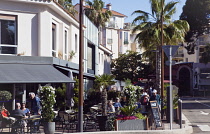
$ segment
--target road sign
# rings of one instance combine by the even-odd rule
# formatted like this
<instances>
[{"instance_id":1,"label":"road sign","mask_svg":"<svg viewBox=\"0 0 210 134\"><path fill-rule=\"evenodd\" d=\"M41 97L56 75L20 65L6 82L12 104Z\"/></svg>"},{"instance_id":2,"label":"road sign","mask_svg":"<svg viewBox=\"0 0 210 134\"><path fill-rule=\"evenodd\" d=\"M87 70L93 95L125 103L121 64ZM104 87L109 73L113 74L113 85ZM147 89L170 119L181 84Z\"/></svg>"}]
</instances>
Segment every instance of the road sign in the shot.
<instances>
[{"instance_id":1,"label":"road sign","mask_svg":"<svg viewBox=\"0 0 210 134\"><path fill-rule=\"evenodd\" d=\"M164 45L166 46L162 46L162 48L164 51L167 57L169 58L170 54L170 47L171 49L171 56L173 57L176 53L176 52L179 47L180 46L174 45Z\"/></svg>"}]
</instances>

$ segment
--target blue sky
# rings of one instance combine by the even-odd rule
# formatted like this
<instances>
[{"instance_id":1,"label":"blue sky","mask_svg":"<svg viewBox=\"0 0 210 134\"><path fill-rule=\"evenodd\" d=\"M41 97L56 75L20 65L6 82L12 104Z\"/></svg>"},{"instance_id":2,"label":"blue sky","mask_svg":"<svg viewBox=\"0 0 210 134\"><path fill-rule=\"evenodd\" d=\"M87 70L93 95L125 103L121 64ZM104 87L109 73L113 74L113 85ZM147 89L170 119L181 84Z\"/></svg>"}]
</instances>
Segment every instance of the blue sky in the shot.
<instances>
[{"instance_id":1,"label":"blue sky","mask_svg":"<svg viewBox=\"0 0 210 134\"><path fill-rule=\"evenodd\" d=\"M125 22L132 22L135 17L134 15L131 16L132 13L136 10L142 10L148 12L152 11L150 9L150 5L149 0L102 0L106 3L105 4L111 3L112 5L112 10L114 10L127 16L127 19L126 17ZM181 13L182 13L182 9L183 5L185 5L186 0L177 0L180 2L176 5L177 11L175 15L174 15L172 19L174 20L178 20ZM72 0L73 2L73 4L79 3L79 0ZM166 3L170 1L173 1L171 0L165 0L166 2Z\"/></svg>"}]
</instances>

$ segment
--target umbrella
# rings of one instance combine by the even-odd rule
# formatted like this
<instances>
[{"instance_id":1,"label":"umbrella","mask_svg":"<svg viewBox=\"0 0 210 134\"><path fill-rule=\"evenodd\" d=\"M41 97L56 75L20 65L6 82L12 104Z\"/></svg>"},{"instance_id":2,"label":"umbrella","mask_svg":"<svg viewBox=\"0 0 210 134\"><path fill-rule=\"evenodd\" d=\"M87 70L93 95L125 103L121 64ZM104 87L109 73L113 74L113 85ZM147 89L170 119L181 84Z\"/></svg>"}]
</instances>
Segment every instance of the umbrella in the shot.
<instances>
[{"instance_id":1,"label":"umbrella","mask_svg":"<svg viewBox=\"0 0 210 134\"><path fill-rule=\"evenodd\" d=\"M66 97L66 105L69 107L73 107L74 105L73 97L74 93L73 88L74 90L74 83L69 83L67 84ZM68 74L68 76L72 81L73 79L73 74L71 70L70 70Z\"/></svg>"}]
</instances>

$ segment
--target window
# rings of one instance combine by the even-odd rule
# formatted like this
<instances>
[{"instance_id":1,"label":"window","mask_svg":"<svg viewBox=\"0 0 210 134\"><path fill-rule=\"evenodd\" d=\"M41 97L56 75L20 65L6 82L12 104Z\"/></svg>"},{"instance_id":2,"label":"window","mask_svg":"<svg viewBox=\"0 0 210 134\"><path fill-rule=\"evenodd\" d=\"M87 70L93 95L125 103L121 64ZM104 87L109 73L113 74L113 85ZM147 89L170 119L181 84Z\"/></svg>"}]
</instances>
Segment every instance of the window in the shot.
<instances>
[{"instance_id":1,"label":"window","mask_svg":"<svg viewBox=\"0 0 210 134\"><path fill-rule=\"evenodd\" d=\"M107 44L112 44L113 42L114 41L110 38L107 39Z\"/></svg>"},{"instance_id":2,"label":"window","mask_svg":"<svg viewBox=\"0 0 210 134\"><path fill-rule=\"evenodd\" d=\"M185 62L188 62L188 58L187 57Z\"/></svg>"},{"instance_id":3,"label":"window","mask_svg":"<svg viewBox=\"0 0 210 134\"><path fill-rule=\"evenodd\" d=\"M17 29L16 24L17 24L16 20L17 22L17 18L16 16L6 15L0 15L0 54L17 54Z\"/></svg>"},{"instance_id":4,"label":"window","mask_svg":"<svg viewBox=\"0 0 210 134\"><path fill-rule=\"evenodd\" d=\"M87 53L87 58L88 56L87 61L87 65L88 69L94 70L95 69L95 65L94 67L95 63L95 57L94 53L95 55L95 50L94 45L93 45L89 43L88 42Z\"/></svg>"},{"instance_id":5,"label":"window","mask_svg":"<svg viewBox=\"0 0 210 134\"><path fill-rule=\"evenodd\" d=\"M66 29L64 32L64 52L65 60L68 60L68 47L67 49L68 41L68 34Z\"/></svg>"},{"instance_id":6,"label":"window","mask_svg":"<svg viewBox=\"0 0 210 134\"><path fill-rule=\"evenodd\" d=\"M128 44L128 32L124 32L124 44Z\"/></svg>"},{"instance_id":7,"label":"window","mask_svg":"<svg viewBox=\"0 0 210 134\"><path fill-rule=\"evenodd\" d=\"M75 35L75 54L77 51L78 42L77 38L78 38L76 33Z\"/></svg>"},{"instance_id":8,"label":"window","mask_svg":"<svg viewBox=\"0 0 210 134\"><path fill-rule=\"evenodd\" d=\"M52 56L55 57L56 57L57 53L56 55L56 24L53 23L52 26Z\"/></svg>"}]
</instances>

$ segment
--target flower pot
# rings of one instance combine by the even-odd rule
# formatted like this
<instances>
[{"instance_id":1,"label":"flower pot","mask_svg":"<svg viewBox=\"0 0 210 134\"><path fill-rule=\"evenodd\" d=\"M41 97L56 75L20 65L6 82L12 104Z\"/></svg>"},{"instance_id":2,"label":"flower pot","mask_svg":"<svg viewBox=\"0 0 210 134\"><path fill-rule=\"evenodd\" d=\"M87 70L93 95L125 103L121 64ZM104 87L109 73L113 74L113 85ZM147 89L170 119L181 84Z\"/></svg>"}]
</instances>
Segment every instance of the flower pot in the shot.
<instances>
[{"instance_id":1,"label":"flower pot","mask_svg":"<svg viewBox=\"0 0 210 134\"><path fill-rule=\"evenodd\" d=\"M135 120L116 120L115 125L116 123L116 127L115 127L117 131L121 131L132 130L147 130L147 119L137 119Z\"/></svg>"},{"instance_id":2,"label":"flower pot","mask_svg":"<svg viewBox=\"0 0 210 134\"><path fill-rule=\"evenodd\" d=\"M44 133L47 134L54 134L55 132L55 122L44 122Z\"/></svg>"},{"instance_id":3,"label":"flower pot","mask_svg":"<svg viewBox=\"0 0 210 134\"><path fill-rule=\"evenodd\" d=\"M99 125L99 127L100 131L106 131L106 126L107 116L97 116L98 121Z\"/></svg>"}]
</instances>

